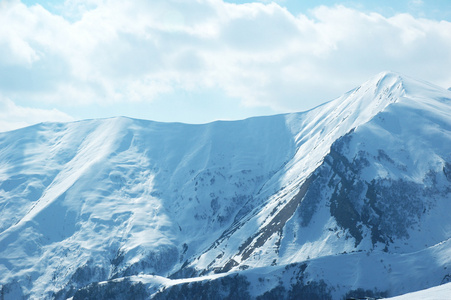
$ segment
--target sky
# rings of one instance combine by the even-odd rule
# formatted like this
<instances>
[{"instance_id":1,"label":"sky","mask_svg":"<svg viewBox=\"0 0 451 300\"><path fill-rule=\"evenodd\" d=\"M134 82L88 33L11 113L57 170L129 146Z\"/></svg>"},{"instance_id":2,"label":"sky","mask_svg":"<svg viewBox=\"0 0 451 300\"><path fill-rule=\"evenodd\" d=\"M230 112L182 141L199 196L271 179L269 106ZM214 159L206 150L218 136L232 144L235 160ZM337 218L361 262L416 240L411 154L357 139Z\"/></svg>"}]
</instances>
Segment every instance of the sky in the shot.
<instances>
[{"instance_id":1,"label":"sky","mask_svg":"<svg viewBox=\"0 0 451 300\"><path fill-rule=\"evenodd\" d=\"M0 131L7 131L41 122L60 122L121 116L167 122L204 123L219 120L234 120L250 117L308 110L341 95L381 72L391 70L447 88L451 87L451 0L310 1L290 0L269 1L181 0L59 0L0 0Z\"/></svg>"}]
</instances>

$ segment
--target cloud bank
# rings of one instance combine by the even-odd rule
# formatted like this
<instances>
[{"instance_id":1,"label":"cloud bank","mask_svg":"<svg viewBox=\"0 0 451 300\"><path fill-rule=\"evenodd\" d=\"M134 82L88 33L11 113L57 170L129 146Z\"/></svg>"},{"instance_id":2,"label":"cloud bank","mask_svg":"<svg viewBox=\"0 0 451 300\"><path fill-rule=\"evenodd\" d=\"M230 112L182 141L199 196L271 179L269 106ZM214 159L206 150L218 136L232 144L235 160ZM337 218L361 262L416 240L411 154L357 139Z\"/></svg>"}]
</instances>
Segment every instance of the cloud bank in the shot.
<instances>
[{"instance_id":1,"label":"cloud bank","mask_svg":"<svg viewBox=\"0 0 451 300\"><path fill-rule=\"evenodd\" d=\"M336 97L380 71L391 70L422 78L445 87L451 86L451 22L415 18L407 13L386 17L376 13L365 13L344 6L318 7L304 14L294 15L276 3L254 3L238 5L215 0L182 1L178 0L130 1L106 0L68 0L59 9L61 14L53 14L39 5L29 7L17 0L0 1L0 95L23 105L37 106L41 103L57 105L67 111L72 107L88 107L92 104L111 105L122 103L152 102L181 91L194 94L205 89L216 90L240 101L245 107L268 107L275 112L299 111L305 110Z\"/></svg>"},{"instance_id":2,"label":"cloud bank","mask_svg":"<svg viewBox=\"0 0 451 300\"><path fill-rule=\"evenodd\" d=\"M75 121L72 117L56 109L45 109L25 107L19 106L9 99L0 97L0 132L3 132L17 129L28 126L45 121L50 122L66 122Z\"/></svg>"}]
</instances>

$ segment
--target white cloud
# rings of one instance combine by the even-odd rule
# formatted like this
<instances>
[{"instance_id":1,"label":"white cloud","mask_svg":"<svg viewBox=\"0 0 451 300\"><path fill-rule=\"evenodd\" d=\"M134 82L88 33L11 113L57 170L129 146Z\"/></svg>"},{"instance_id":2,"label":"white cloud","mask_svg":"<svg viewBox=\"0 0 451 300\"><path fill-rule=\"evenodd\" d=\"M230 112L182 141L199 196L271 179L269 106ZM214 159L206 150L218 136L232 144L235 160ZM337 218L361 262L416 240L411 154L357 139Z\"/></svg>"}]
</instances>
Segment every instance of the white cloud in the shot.
<instances>
[{"instance_id":1,"label":"white cloud","mask_svg":"<svg viewBox=\"0 0 451 300\"><path fill-rule=\"evenodd\" d=\"M295 16L277 4L254 3L241 5L231 4L218 0L181 1L177 0L144 1L90 0L69 0L61 9L64 17L53 15L40 6L27 7L19 1L7 0L0 2L0 71L0 92L12 99L28 99L32 101L58 102L61 107L63 101L75 105L140 101L152 101L176 90L197 91L205 89L219 89L231 97L238 98L247 106L269 106L275 111L304 110L337 96L382 70L394 70L447 86L451 85L451 23L415 18L405 13L390 18L374 13L364 13L342 6L316 8L308 14Z\"/></svg>"},{"instance_id":2,"label":"white cloud","mask_svg":"<svg viewBox=\"0 0 451 300\"><path fill-rule=\"evenodd\" d=\"M75 120L70 116L62 112L55 109L48 110L46 109L39 109L27 107L19 106L9 99L0 96L0 132L3 132L13 130L42 122L67 122Z\"/></svg>"}]
</instances>

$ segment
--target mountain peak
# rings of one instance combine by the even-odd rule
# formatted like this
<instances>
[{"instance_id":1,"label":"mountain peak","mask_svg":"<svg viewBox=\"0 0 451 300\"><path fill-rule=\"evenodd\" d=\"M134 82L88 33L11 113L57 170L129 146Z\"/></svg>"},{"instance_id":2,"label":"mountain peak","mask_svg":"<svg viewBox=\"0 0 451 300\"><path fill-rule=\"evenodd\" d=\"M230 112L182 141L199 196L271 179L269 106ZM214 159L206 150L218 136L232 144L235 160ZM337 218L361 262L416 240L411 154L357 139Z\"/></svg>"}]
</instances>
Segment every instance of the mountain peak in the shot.
<instances>
[{"instance_id":1,"label":"mountain peak","mask_svg":"<svg viewBox=\"0 0 451 300\"><path fill-rule=\"evenodd\" d=\"M168 292L178 296L192 288L225 291L221 285L239 286L253 298L282 294L281 298L350 298L355 289L396 294L448 280L451 263L447 260L451 239L451 222L446 212L450 211L451 156L450 92L430 84L393 72L382 72L348 93L307 112L197 125L162 123L120 117L98 120L87 120L66 124L48 123L0 134L0 289L5 298L75 298L98 298L101 292L132 290L158 294L154 299L163 299ZM327 296L301 294L306 283L311 287L331 294Z\"/></svg>"},{"instance_id":2,"label":"mountain peak","mask_svg":"<svg viewBox=\"0 0 451 300\"><path fill-rule=\"evenodd\" d=\"M378 73L376 76L373 77L375 78L381 79L386 78L394 78L392 77L401 78L405 76L400 73L388 70Z\"/></svg>"},{"instance_id":3,"label":"mountain peak","mask_svg":"<svg viewBox=\"0 0 451 300\"><path fill-rule=\"evenodd\" d=\"M394 86L400 84L400 90L404 93L399 96L405 96L410 98L419 99L421 98L426 99L432 99L443 100L443 98L449 98L449 94L446 89L426 81L417 79L397 72L385 71L380 73L368 81L366 83L374 84L380 89L390 89Z\"/></svg>"},{"instance_id":4,"label":"mountain peak","mask_svg":"<svg viewBox=\"0 0 451 300\"><path fill-rule=\"evenodd\" d=\"M378 74L361 85L367 87L371 87L374 89L375 93L379 93L379 92L387 89L390 90L399 85L400 85L401 91L403 90L402 83L404 80L405 76L395 72L389 71L385 71Z\"/></svg>"}]
</instances>

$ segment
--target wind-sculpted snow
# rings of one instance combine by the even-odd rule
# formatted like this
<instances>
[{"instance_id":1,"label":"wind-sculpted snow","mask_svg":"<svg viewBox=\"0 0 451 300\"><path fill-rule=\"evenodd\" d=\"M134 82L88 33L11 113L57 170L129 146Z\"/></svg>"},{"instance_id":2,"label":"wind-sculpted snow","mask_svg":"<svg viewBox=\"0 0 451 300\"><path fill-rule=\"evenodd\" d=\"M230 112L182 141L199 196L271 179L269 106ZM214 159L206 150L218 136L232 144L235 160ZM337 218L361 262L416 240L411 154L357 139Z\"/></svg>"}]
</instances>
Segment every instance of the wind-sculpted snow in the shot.
<instances>
[{"instance_id":1,"label":"wind-sculpted snow","mask_svg":"<svg viewBox=\"0 0 451 300\"><path fill-rule=\"evenodd\" d=\"M30 168L26 162L21 164L10 157L16 153L6 152L1 161L6 165L1 171L4 177L2 184L11 188L2 190L2 202L5 207L13 206L10 213L1 215L2 227L9 227L0 235L2 276L7 283L17 277L17 273L28 270L34 275L33 284L23 286L32 293L47 292L36 297L48 296L62 288L70 290L79 288L90 282L137 274L143 271L167 276L175 266L181 265L185 256L192 255L213 241L214 237L223 226L232 223L237 214L253 197L265 182L292 156L293 142L282 116L269 118L253 119L235 123L220 122L204 125L164 124L122 118L74 123L65 125L45 124L10 133L23 142L24 152L31 152L23 160L33 160ZM41 190L38 197L26 191L38 176L53 176ZM12 187L12 178L23 176L25 181ZM10 202L9 195L20 196L21 203ZM44 136L59 136L61 140L45 140ZM30 135L29 129L35 137L25 140L21 135ZM14 209L26 207L21 213L13 213ZM18 217L13 225L9 220L10 216ZM63 261L55 261L52 257L65 257ZM64 159L56 153L68 153ZM32 181L27 183L27 171Z\"/></svg>"},{"instance_id":2,"label":"wind-sculpted snow","mask_svg":"<svg viewBox=\"0 0 451 300\"><path fill-rule=\"evenodd\" d=\"M295 299L299 297L332 299L369 296L374 297L395 295L443 283L450 277L451 195L451 95L449 91L393 73L383 73L342 96L307 112L201 125L162 123L124 118L93 120L64 124L49 123L0 134L0 284L4 299L22 297L33 299L136 298L177 299L207 295L217 298Z\"/></svg>"}]
</instances>

